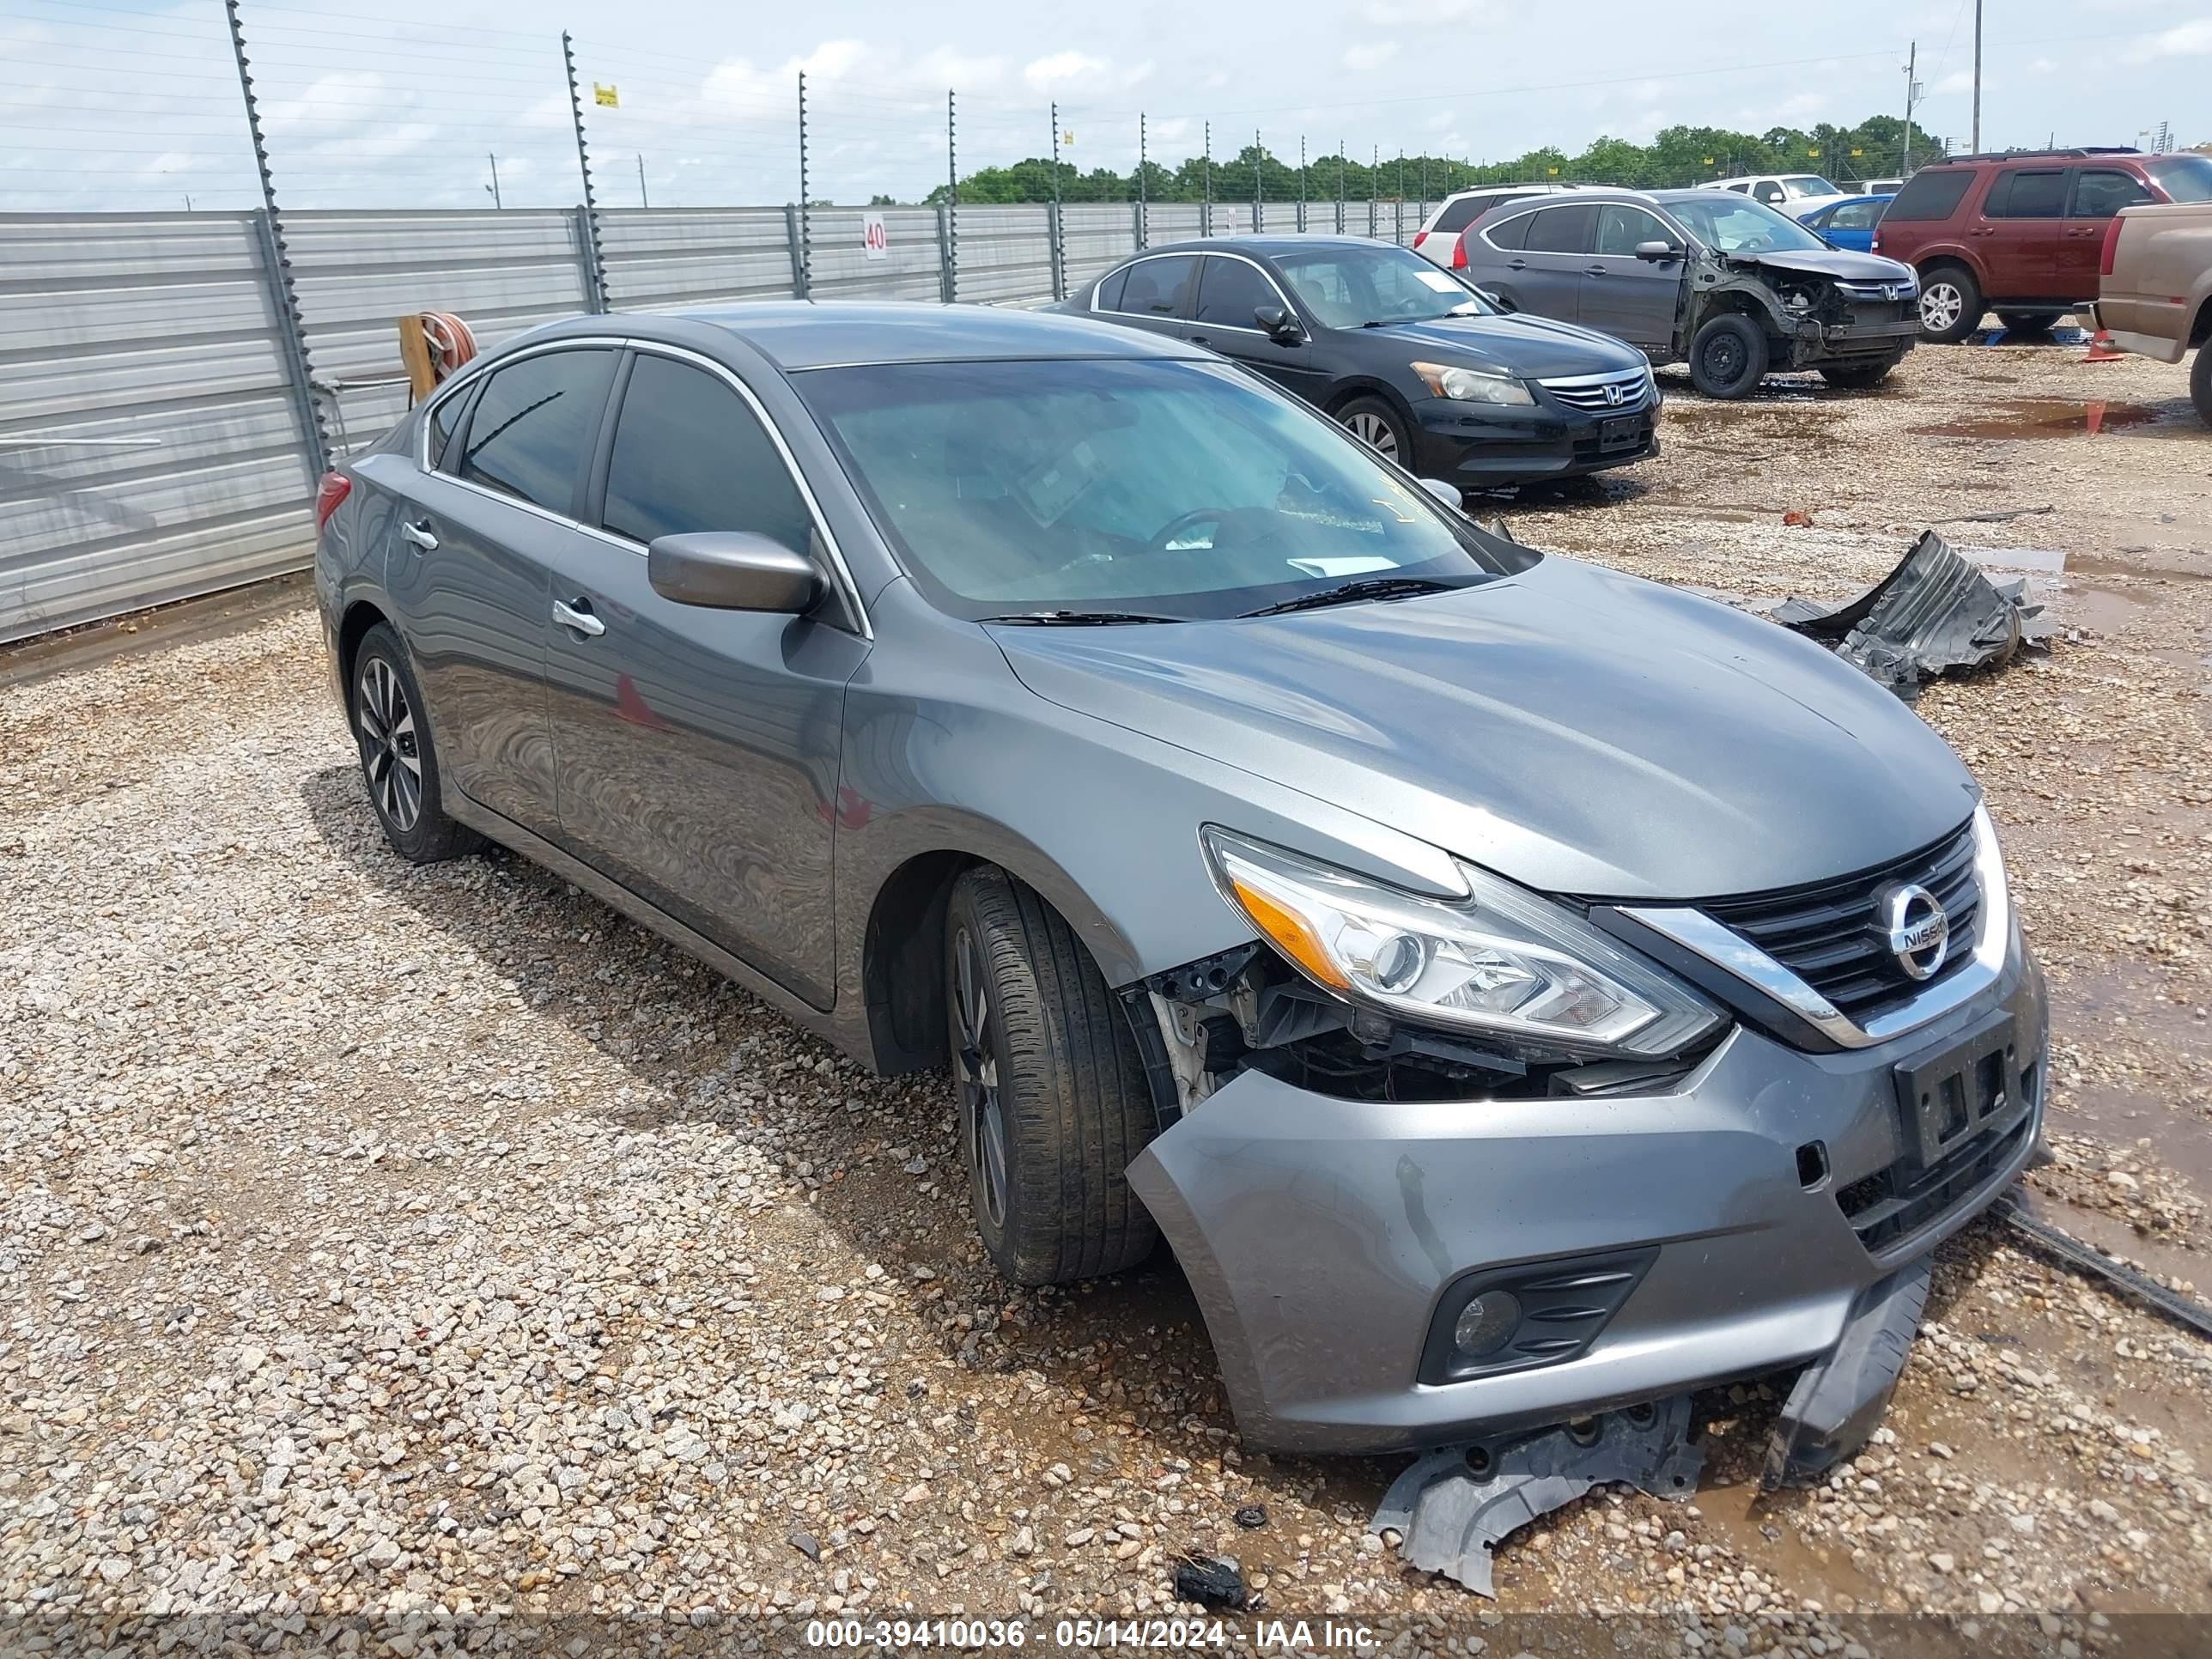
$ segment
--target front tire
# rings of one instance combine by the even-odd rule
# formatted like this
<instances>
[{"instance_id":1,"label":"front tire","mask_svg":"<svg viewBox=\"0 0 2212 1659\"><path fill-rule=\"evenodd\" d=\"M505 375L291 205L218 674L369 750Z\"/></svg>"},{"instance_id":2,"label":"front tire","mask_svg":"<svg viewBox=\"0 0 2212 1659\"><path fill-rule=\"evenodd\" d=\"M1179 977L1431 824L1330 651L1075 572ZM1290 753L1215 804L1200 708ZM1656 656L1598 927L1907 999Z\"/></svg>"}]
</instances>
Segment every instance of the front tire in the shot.
<instances>
[{"instance_id":1,"label":"front tire","mask_svg":"<svg viewBox=\"0 0 2212 1659\"><path fill-rule=\"evenodd\" d=\"M1693 385L1706 397L1725 400L1739 399L1754 390L1769 368L1769 348L1763 331L1749 319L1739 313L1727 313L1712 318L1699 329L1690 344L1689 364Z\"/></svg>"},{"instance_id":2,"label":"front tire","mask_svg":"<svg viewBox=\"0 0 2212 1659\"><path fill-rule=\"evenodd\" d=\"M1918 305L1923 337L1939 343L1956 343L1966 337L1979 324L1984 310L1984 300L1975 278L1963 266L1948 264L1936 266L1923 276Z\"/></svg>"},{"instance_id":3,"label":"front tire","mask_svg":"<svg viewBox=\"0 0 2212 1659\"><path fill-rule=\"evenodd\" d=\"M2212 341L2197 349L2190 380L2191 399L2201 420L2209 426L2212 426Z\"/></svg>"},{"instance_id":4,"label":"front tire","mask_svg":"<svg viewBox=\"0 0 2212 1659\"><path fill-rule=\"evenodd\" d=\"M481 848L483 837L448 817L442 809L441 781L421 692L402 641L388 624L379 623L366 633L354 658L350 712L363 775L374 810L390 846L405 860L419 866L467 855Z\"/></svg>"},{"instance_id":5,"label":"front tire","mask_svg":"<svg viewBox=\"0 0 2212 1659\"><path fill-rule=\"evenodd\" d=\"M1823 368L1819 371L1828 384L1839 389L1853 390L1870 388L1882 382L1896 365L1897 358L1887 358L1873 363L1839 365Z\"/></svg>"},{"instance_id":6,"label":"front tire","mask_svg":"<svg viewBox=\"0 0 2212 1659\"><path fill-rule=\"evenodd\" d=\"M1395 408L1382 398L1365 395L1349 401L1335 412L1340 423L1386 459L1413 471L1413 455L1411 437Z\"/></svg>"},{"instance_id":7,"label":"front tire","mask_svg":"<svg viewBox=\"0 0 2212 1659\"><path fill-rule=\"evenodd\" d=\"M993 866L967 871L954 885L946 915L946 999L963 1163L968 1170L972 1209L984 1247L1001 1275L1017 1285L1039 1285L1115 1273L1140 1263L1156 1246L1157 1227L1126 1182L1126 1170L1158 1128L1150 1089L1127 1018L1074 932L1037 894Z\"/></svg>"}]
</instances>

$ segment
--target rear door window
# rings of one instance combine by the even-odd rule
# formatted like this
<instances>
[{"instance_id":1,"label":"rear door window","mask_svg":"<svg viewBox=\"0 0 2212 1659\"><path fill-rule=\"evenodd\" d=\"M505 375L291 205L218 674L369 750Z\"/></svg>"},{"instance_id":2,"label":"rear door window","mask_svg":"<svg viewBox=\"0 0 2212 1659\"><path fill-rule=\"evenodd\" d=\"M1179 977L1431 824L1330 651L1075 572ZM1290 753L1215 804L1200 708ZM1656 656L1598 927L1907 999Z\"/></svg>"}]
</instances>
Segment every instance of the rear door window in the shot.
<instances>
[{"instance_id":1,"label":"rear door window","mask_svg":"<svg viewBox=\"0 0 2212 1659\"><path fill-rule=\"evenodd\" d=\"M813 521L804 499L769 433L743 399L719 378L701 369L649 353L638 354L623 397L610 459L601 522L606 530L647 544L659 536L707 532L754 532L798 552L806 552Z\"/></svg>"},{"instance_id":2,"label":"rear door window","mask_svg":"<svg viewBox=\"0 0 2212 1659\"><path fill-rule=\"evenodd\" d=\"M476 401L462 440L459 465L449 469L463 479L567 517L574 515L579 483L586 474L616 355L605 348L544 352L492 372Z\"/></svg>"},{"instance_id":3,"label":"rear door window","mask_svg":"<svg viewBox=\"0 0 2212 1659\"><path fill-rule=\"evenodd\" d=\"M1528 251L1561 253L1583 253L1591 252L1595 234L1596 210L1594 204L1586 204L1542 209L1535 216L1526 246Z\"/></svg>"},{"instance_id":4,"label":"rear door window","mask_svg":"<svg viewBox=\"0 0 2212 1659\"><path fill-rule=\"evenodd\" d=\"M1283 307L1285 303L1266 276L1255 267L1241 259L1216 256L1204 259L1194 320L1202 323L1251 330L1257 329L1256 309L1269 306Z\"/></svg>"},{"instance_id":5,"label":"rear door window","mask_svg":"<svg viewBox=\"0 0 2212 1659\"><path fill-rule=\"evenodd\" d=\"M1993 185L1984 210L1984 217L2018 219L2060 218L2065 214L2068 175L2063 168L2006 169Z\"/></svg>"},{"instance_id":6,"label":"rear door window","mask_svg":"<svg viewBox=\"0 0 2212 1659\"><path fill-rule=\"evenodd\" d=\"M1976 175L1970 167L1945 170L1923 170L1906 181L1890 204L1883 218L1890 222L1936 222L1948 220L1962 202Z\"/></svg>"},{"instance_id":7,"label":"rear door window","mask_svg":"<svg viewBox=\"0 0 2212 1659\"><path fill-rule=\"evenodd\" d=\"M1191 256L1169 256L1142 260L1130 266L1119 310L1138 314L1170 318L1183 316L1192 280L1196 273L1197 259Z\"/></svg>"},{"instance_id":8,"label":"rear door window","mask_svg":"<svg viewBox=\"0 0 2212 1659\"><path fill-rule=\"evenodd\" d=\"M2127 206L2154 202L2154 198L2148 188L2133 174L2116 168L2082 168L2075 175L2070 217L2108 219Z\"/></svg>"}]
</instances>

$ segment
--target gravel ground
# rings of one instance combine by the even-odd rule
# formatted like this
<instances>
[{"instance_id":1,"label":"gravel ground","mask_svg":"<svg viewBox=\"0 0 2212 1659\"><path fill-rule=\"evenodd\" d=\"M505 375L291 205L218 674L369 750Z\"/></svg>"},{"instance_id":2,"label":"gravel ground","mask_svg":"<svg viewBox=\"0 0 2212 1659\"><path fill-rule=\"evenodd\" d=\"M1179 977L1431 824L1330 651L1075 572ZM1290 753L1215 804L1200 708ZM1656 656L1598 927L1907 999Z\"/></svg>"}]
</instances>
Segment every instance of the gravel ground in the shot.
<instances>
[{"instance_id":1,"label":"gravel ground","mask_svg":"<svg viewBox=\"0 0 2212 1659\"><path fill-rule=\"evenodd\" d=\"M384 849L352 766L311 614L295 608L218 638L164 641L0 692L0 1616L77 1617L89 1628L161 1613L628 1614L685 1626L750 1614L1168 1613L1179 1553L1227 1549L1274 1613L1346 1615L1475 1652L1487 1606L1401 1563L1363 1529L1395 1463L1279 1461L1240 1450L1194 1304L1171 1265L1068 1291L1012 1291L988 1271L966 1216L944 1078L877 1081L560 880L503 853L417 872ZM1920 706L1985 781L2057 1006L2051 1164L2033 1178L2044 1213L2181 1286L2204 1282L2212 1169L2212 437L2191 420L2179 371L2051 348L1922 349L1875 395L1778 380L1750 404L1714 406L1676 386L1656 462L1499 507L1522 539L1760 605L1795 592L1832 600L1879 576L1929 521L1960 545L2065 553L2066 574L2037 581L2066 630L2048 658L1929 690ZM1681 1651L1849 1651L1882 1613L1949 1613L2075 1648L2115 1646L2115 1616L2212 1607L2212 1347L2033 1257L1984 1224L1941 1252L1929 1322L1877 1443L1817 1491L1758 1500L1754 1474L1774 1396L1759 1385L1708 1396L1705 1487L1688 1505L1600 1492L1521 1534L1499 1559L1501 1611L1656 1612ZM2087 431L2087 397L2148 406L2155 421Z\"/></svg>"}]
</instances>

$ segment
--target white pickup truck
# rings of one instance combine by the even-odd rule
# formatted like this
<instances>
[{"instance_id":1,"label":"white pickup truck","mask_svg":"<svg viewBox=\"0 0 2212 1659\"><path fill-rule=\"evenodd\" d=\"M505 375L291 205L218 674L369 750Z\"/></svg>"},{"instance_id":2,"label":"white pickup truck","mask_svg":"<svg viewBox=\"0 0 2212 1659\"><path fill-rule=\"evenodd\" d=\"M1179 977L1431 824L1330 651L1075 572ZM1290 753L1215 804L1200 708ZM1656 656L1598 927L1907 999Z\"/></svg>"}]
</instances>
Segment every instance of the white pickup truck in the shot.
<instances>
[{"instance_id":1,"label":"white pickup truck","mask_svg":"<svg viewBox=\"0 0 2212 1659\"><path fill-rule=\"evenodd\" d=\"M2128 207L2108 222L2102 250L2100 295L2093 308L2095 321L2118 349L2172 364L2196 348L2190 382L2192 400L2202 419L2212 425L2212 202Z\"/></svg>"}]
</instances>

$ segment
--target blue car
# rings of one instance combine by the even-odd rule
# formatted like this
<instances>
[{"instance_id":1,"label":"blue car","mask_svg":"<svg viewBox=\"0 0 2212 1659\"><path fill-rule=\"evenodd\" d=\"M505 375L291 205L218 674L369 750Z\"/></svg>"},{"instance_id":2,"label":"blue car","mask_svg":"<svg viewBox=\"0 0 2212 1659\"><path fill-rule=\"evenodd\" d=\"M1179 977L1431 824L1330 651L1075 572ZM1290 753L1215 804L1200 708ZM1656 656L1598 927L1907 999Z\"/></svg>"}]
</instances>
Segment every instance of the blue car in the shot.
<instances>
[{"instance_id":1,"label":"blue car","mask_svg":"<svg viewBox=\"0 0 2212 1659\"><path fill-rule=\"evenodd\" d=\"M1886 193L1857 196L1827 203L1798 216L1801 222L1837 248L1871 253L1874 231L1893 195Z\"/></svg>"}]
</instances>

